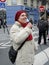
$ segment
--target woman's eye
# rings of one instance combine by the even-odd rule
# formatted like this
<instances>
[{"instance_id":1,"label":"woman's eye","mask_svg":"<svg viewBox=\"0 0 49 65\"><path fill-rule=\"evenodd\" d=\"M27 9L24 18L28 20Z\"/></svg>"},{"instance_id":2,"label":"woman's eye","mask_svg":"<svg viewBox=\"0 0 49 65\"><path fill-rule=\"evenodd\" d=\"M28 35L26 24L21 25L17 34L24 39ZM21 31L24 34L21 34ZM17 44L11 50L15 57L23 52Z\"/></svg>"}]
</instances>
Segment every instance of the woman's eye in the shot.
<instances>
[{"instance_id":1,"label":"woman's eye","mask_svg":"<svg viewBox=\"0 0 49 65\"><path fill-rule=\"evenodd\" d=\"M22 16L24 16L23 14Z\"/></svg>"},{"instance_id":2,"label":"woman's eye","mask_svg":"<svg viewBox=\"0 0 49 65\"><path fill-rule=\"evenodd\" d=\"M26 15L21 15L24 16L28 16Z\"/></svg>"}]
</instances>

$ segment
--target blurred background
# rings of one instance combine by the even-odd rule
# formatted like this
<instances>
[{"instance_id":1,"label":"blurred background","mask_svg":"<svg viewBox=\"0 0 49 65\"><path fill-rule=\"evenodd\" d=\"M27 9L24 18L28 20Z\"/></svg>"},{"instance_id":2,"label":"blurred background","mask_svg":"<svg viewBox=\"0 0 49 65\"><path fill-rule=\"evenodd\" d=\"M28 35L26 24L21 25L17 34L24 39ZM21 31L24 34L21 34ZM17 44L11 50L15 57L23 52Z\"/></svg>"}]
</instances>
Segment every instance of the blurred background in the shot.
<instances>
[{"instance_id":1,"label":"blurred background","mask_svg":"<svg viewBox=\"0 0 49 65\"><path fill-rule=\"evenodd\" d=\"M26 10L28 14L28 18L30 19L31 17L35 25L38 21L40 16L44 15L45 14L46 19L49 15L49 0L44 0L46 1L42 0L0 0L0 19L1 17L6 19L8 26L10 23L10 25L14 23L14 17L17 10Z\"/></svg>"}]
</instances>

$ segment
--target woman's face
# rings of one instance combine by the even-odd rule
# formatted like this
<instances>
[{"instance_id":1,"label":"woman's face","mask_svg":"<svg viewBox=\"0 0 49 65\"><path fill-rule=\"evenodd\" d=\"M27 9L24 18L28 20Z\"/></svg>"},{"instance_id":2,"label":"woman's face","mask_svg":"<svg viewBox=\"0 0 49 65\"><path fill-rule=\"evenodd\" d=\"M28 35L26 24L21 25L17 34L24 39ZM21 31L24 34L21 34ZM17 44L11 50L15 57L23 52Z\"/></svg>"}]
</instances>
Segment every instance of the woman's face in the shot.
<instances>
[{"instance_id":1,"label":"woman's face","mask_svg":"<svg viewBox=\"0 0 49 65\"><path fill-rule=\"evenodd\" d=\"M18 21L24 23L26 23L27 15L26 13L22 13L19 18Z\"/></svg>"}]
</instances>

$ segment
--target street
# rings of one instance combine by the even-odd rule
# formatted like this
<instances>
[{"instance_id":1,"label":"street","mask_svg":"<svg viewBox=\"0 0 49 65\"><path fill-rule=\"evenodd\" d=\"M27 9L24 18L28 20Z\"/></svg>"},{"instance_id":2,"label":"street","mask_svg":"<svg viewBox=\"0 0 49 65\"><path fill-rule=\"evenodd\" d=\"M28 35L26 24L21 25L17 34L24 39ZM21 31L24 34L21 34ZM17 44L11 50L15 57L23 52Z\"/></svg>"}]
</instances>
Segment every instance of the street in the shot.
<instances>
[{"instance_id":1,"label":"street","mask_svg":"<svg viewBox=\"0 0 49 65\"><path fill-rule=\"evenodd\" d=\"M37 48L35 55L35 58L34 65L49 65L49 41L47 39L47 45L44 45L43 42L43 38L41 44L41 45L36 44L38 43L38 30L36 26L33 26L33 36L35 40L35 44ZM0 65L12 65L12 64L9 59L8 54L9 49L11 45L10 42L10 38L7 32L7 31L6 29L5 34L3 30L4 29L0 29ZM9 25L9 29L10 31L10 27ZM14 63L13 65L15 65Z\"/></svg>"}]
</instances>

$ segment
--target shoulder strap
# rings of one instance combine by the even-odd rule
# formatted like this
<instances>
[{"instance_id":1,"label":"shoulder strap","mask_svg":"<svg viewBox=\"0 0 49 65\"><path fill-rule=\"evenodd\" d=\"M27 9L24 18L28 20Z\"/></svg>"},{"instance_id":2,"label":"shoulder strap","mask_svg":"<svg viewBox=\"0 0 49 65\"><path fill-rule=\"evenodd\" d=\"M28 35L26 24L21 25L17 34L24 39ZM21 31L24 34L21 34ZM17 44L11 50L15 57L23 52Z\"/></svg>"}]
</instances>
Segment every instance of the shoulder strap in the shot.
<instances>
[{"instance_id":1,"label":"shoulder strap","mask_svg":"<svg viewBox=\"0 0 49 65\"><path fill-rule=\"evenodd\" d=\"M17 50L20 50L25 43L27 41L25 40L19 47Z\"/></svg>"}]
</instances>

